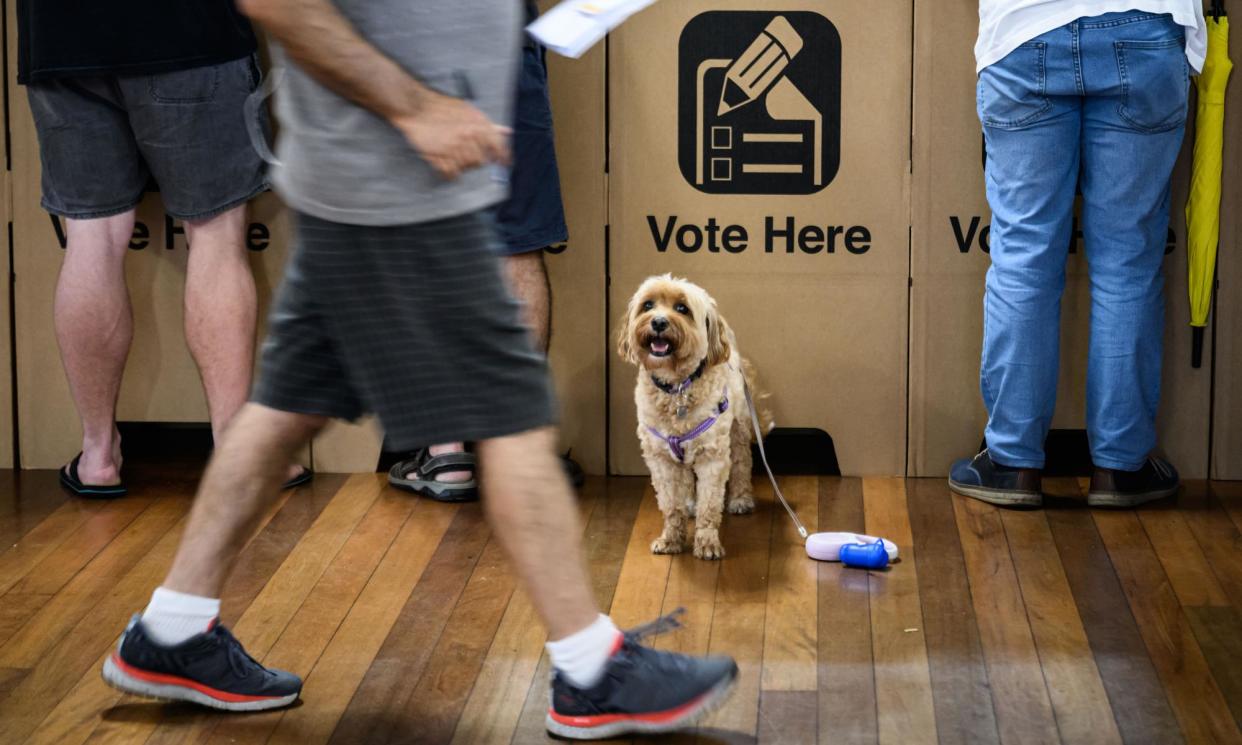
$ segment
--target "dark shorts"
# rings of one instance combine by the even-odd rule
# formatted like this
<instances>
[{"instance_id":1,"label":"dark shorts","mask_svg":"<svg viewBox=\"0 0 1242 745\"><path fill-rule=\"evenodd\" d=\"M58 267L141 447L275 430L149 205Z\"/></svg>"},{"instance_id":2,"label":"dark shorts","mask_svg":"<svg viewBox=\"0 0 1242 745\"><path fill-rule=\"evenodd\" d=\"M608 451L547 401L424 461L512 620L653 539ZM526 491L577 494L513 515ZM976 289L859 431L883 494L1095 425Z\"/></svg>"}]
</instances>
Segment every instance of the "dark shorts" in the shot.
<instances>
[{"instance_id":1,"label":"dark shorts","mask_svg":"<svg viewBox=\"0 0 1242 745\"><path fill-rule=\"evenodd\" d=\"M528 43L523 49L519 73L512 142L513 164L510 175L510 198L496 209L496 219L501 235L502 253L511 255L532 252L568 239L554 144L546 65L542 48Z\"/></svg>"},{"instance_id":2,"label":"dark shorts","mask_svg":"<svg viewBox=\"0 0 1242 745\"><path fill-rule=\"evenodd\" d=\"M154 178L169 216L181 219L205 219L243 203L266 188L265 165L252 146L245 119L244 101L259 83L259 67L252 56L221 64L168 73L130 77L102 76L57 79L28 85L28 95L39 139L42 165L43 207L51 213L78 219L98 218L123 213L136 206Z\"/></svg>"},{"instance_id":3,"label":"dark shorts","mask_svg":"<svg viewBox=\"0 0 1242 745\"><path fill-rule=\"evenodd\" d=\"M378 415L391 450L409 450L441 442L476 441L531 430L555 422L554 403L547 366L521 322L519 304L510 296L502 275L493 220L486 211L428 223L382 227L342 225L295 212L296 244L271 315L253 401L278 410L352 420L369 411Z\"/></svg>"}]
</instances>

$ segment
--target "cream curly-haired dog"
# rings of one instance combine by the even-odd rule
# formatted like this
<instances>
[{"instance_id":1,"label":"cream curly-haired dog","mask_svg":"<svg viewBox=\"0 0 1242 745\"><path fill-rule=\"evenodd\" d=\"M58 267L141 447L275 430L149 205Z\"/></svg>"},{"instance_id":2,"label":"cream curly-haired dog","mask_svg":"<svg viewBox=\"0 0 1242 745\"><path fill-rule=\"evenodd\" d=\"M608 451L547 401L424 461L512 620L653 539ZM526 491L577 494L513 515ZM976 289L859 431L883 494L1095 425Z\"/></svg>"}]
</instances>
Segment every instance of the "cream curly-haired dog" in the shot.
<instances>
[{"instance_id":1,"label":"cream curly-haired dog","mask_svg":"<svg viewBox=\"0 0 1242 745\"><path fill-rule=\"evenodd\" d=\"M664 518L663 534L651 544L653 553L681 553L687 546L689 518L695 517L694 555L702 559L718 559L725 556L719 533L724 508L735 515L751 512L754 506L751 472L752 425L744 389L744 380L754 390L752 367L737 351L734 335L718 311L716 302L704 289L688 281L665 275L647 279L632 297L618 331L618 352L624 359L640 367L635 394L638 418L638 436Z\"/></svg>"}]
</instances>

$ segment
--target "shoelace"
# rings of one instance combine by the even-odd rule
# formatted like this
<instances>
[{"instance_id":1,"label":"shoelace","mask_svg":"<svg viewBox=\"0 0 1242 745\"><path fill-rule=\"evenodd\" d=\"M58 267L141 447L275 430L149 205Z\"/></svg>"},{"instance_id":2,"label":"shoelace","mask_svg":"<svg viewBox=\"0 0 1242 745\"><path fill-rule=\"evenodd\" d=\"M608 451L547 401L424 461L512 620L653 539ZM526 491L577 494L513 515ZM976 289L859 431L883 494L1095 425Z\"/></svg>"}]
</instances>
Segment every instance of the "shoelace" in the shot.
<instances>
[{"instance_id":1,"label":"shoelace","mask_svg":"<svg viewBox=\"0 0 1242 745\"><path fill-rule=\"evenodd\" d=\"M623 632L627 641L637 643L646 638L663 634L684 627L678 619L686 614L685 607L679 607L670 613L654 620Z\"/></svg>"},{"instance_id":2,"label":"shoelace","mask_svg":"<svg viewBox=\"0 0 1242 745\"><path fill-rule=\"evenodd\" d=\"M1171 478L1173 474L1170 468L1162 461L1156 458L1149 458L1149 462L1158 475L1166 479Z\"/></svg>"},{"instance_id":3,"label":"shoelace","mask_svg":"<svg viewBox=\"0 0 1242 745\"><path fill-rule=\"evenodd\" d=\"M251 671L256 669L261 671L265 669L246 652L244 648L235 638L228 629L222 626L218 626L218 643L225 646L227 659L230 667L239 678L247 678Z\"/></svg>"}]
</instances>

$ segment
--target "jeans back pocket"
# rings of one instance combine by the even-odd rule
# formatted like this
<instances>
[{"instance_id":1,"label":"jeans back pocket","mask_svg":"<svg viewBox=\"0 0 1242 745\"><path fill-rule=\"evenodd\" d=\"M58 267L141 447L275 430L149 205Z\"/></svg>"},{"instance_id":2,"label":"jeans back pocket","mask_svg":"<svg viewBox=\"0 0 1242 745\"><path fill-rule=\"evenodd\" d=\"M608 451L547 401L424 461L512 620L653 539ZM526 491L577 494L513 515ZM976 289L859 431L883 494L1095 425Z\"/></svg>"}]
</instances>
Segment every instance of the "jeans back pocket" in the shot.
<instances>
[{"instance_id":1,"label":"jeans back pocket","mask_svg":"<svg viewBox=\"0 0 1242 745\"><path fill-rule=\"evenodd\" d=\"M208 103L214 100L220 81L220 65L206 66L152 75L148 79L148 89L151 97L156 103L184 105Z\"/></svg>"},{"instance_id":2,"label":"jeans back pocket","mask_svg":"<svg viewBox=\"0 0 1242 745\"><path fill-rule=\"evenodd\" d=\"M1152 133L1168 131L1183 125L1186 121L1190 78L1183 37L1155 41L1115 41L1114 45L1122 88L1122 98L1119 108L1119 116L1136 130Z\"/></svg>"},{"instance_id":3,"label":"jeans back pocket","mask_svg":"<svg viewBox=\"0 0 1242 745\"><path fill-rule=\"evenodd\" d=\"M984 126L1002 129L1018 129L1032 124L1053 106L1046 93L1046 42L1034 41L1023 44L1001 60L980 71L977 93L978 116Z\"/></svg>"}]
</instances>

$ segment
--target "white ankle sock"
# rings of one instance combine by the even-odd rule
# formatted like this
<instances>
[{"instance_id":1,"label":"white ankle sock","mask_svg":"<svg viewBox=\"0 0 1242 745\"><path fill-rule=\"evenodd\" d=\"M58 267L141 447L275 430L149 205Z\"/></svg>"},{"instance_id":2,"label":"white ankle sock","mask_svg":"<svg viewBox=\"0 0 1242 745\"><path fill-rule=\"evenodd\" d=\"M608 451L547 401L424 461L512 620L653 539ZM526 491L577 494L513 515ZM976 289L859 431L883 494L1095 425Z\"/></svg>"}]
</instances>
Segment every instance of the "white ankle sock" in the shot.
<instances>
[{"instance_id":1,"label":"white ankle sock","mask_svg":"<svg viewBox=\"0 0 1242 745\"><path fill-rule=\"evenodd\" d=\"M609 617L601 614L591 625L561 640L548 642L546 647L550 655L553 667L566 677L574 685L583 688L588 688L596 684L602 676L608 660L614 652L621 633Z\"/></svg>"},{"instance_id":2,"label":"white ankle sock","mask_svg":"<svg viewBox=\"0 0 1242 745\"><path fill-rule=\"evenodd\" d=\"M212 621L219 616L221 600L177 592L159 586L154 592L150 601L141 618L145 631L156 643L167 646L179 644L196 635L207 631Z\"/></svg>"}]
</instances>

